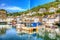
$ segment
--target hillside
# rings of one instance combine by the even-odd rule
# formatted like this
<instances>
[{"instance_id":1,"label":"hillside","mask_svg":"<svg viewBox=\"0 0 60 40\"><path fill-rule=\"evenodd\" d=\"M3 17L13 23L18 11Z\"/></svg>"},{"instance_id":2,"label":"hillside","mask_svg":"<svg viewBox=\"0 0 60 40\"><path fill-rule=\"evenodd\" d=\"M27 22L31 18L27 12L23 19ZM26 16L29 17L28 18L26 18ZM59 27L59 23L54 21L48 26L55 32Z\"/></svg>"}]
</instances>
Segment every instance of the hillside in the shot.
<instances>
[{"instance_id":1,"label":"hillside","mask_svg":"<svg viewBox=\"0 0 60 40\"><path fill-rule=\"evenodd\" d=\"M51 6L56 7L57 7L58 4L60 4L60 2L52 2L42 5L40 5L31 9L31 11L36 11L36 12L41 8L46 8L47 9L51 7Z\"/></svg>"},{"instance_id":2,"label":"hillside","mask_svg":"<svg viewBox=\"0 0 60 40\"><path fill-rule=\"evenodd\" d=\"M57 8L57 5L60 4L60 2L52 2L42 5L37 6L29 10L22 12L17 12L11 15L17 16L18 15L26 14L30 12L39 12L37 11L41 8L46 8L47 10L52 6ZM36 16L36 15L40 16L44 15L42 14L37 14L37 13L34 15L31 16ZM43 14L46 15L49 14L49 15L52 14L54 13L50 13L50 14L47 12ZM60 13L60 10L58 10L56 11ZM10 15L9 13L8 15Z\"/></svg>"},{"instance_id":3,"label":"hillside","mask_svg":"<svg viewBox=\"0 0 60 40\"><path fill-rule=\"evenodd\" d=\"M58 4L60 4L60 2L52 2L42 5L40 5L35 7L30 10L32 12L38 12L40 8L46 8L47 10L51 7L53 7L57 8ZM53 13L45 12L47 13L40 14L36 13L35 15L32 16L37 16L48 15L55 14ZM56 13L60 13L60 9L56 11Z\"/></svg>"}]
</instances>

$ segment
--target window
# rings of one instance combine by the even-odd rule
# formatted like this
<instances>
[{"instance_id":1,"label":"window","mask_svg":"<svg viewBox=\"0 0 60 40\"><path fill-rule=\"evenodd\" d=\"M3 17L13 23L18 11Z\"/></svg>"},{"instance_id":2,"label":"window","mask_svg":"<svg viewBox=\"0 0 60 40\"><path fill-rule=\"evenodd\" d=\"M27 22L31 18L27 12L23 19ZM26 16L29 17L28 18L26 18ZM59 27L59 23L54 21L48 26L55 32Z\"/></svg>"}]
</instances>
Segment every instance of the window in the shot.
<instances>
[{"instance_id":1,"label":"window","mask_svg":"<svg viewBox=\"0 0 60 40\"><path fill-rule=\"evenodd\" d=\"M33 32L36 32L36 29L33 29Z\"/></svg>"},{"instance_id":2,"label":"window","mask_svg":"<svg viewBox=\"0 0 60 40\"><path fill-rule=\"evenodd\" d=\"M0 22L0 25L6 25L8 23L6 22Z\"/></svg>"}]
</instances>

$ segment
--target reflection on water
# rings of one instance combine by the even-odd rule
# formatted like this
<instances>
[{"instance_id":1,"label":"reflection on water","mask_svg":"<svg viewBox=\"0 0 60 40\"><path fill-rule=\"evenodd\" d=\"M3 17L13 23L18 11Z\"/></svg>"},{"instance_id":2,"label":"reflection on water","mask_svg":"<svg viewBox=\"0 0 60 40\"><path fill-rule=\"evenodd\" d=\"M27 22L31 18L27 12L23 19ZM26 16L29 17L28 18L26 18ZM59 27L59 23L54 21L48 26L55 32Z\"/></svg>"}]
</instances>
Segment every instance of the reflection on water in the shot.
<instances>
[{"instance_id":1,"label":"reflection on water","mask_svg":"<svg viewBox=\"0 0 60 40\"><path fill-rule=\"evenodd\" d=\"M0 29L0 35L2 35L6 33L6 29L2 29L4 28Z\"/></svg>"},{"instance_id":2,"label":"reflection on water","mask_svg":"<svg viewBox=\"0 0 60 40\"><path fill-rule=\"evenodd\" d=\"M43 40L41 38L37 38L36 35L37 34L28 35L30 34L19 35L17 34L15 28L11 28L13 29L6 30L6 33L2 35L0 35L0 40Z\"/></svg>"},{"instance_id":3,"label":"reflection on water","mask_svg":"<svg viewBox=\"0 0 60 40\"><path fill-rule=\"evenodd\" d=\"M16 33L16 29L15 28L11 28L13 29L5 30L6 31L2 30L4 31L3 34L0 34L0 40L48 40L46 39L50 40L52 40L54 39L50 39L48 36L48 33L46 31L44 38L42 36L38 36L40 35L35 33L33 34L18 34ZM56 39L53 40L57 40L57 39L60 40L60 37L58 36L56 36Z\"/></svg>"}]
</instances>

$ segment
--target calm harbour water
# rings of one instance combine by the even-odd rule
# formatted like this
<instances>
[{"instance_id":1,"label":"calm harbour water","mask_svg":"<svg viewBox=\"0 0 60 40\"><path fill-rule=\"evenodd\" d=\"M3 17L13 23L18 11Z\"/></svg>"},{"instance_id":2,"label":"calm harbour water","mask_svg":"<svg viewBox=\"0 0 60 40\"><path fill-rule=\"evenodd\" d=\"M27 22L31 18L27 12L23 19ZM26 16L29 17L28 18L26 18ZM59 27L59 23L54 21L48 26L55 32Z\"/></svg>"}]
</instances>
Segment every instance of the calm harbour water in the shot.
<instances>
[{"instance_id":1,"label":"calm harbour water","mask_svg":"<svg viewBox=\"0 0 60 40\"><path fill-rule=\"evenodd\" d=\"M16 33L16 29L15 28L11 28L13 29L6 30L6 33L1 35L0 36L0 40L42 40L42 38L36 38L38 37L34 34L30 35L29 34L19 35Z\"/></svg>"}]
</instances>

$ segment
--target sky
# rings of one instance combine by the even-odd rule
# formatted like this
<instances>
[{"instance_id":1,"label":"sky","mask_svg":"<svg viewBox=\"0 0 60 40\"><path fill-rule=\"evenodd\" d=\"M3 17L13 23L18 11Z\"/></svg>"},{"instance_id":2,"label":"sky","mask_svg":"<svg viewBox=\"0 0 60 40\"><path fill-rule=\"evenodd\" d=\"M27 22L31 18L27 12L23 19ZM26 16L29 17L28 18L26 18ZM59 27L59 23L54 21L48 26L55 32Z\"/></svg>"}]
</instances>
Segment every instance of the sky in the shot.
<instances>
[{"instance_id":1,"label":"sky","mask_svg":"<svg viewBox=\"0 0 60 40\"><path fill-rule=\"evenodd\" d=\"M25 11L34 7L40 5L50 2L55 1L53 0L0 0L0 9L4 9L8 11L9 12L16 12Z\"/></svg>"},{"instance_id":2,"label":"sky","mask_svg":"<svg viewBox=\"0 0 60 40\"><path fill-rule=\"evenodd\" d=\"M56 0L31 0L30 3L31 1L30 6L30 8L32 8L36 6L45 4L51 2L55 1Z\"/></svg>"}]
</instances>

